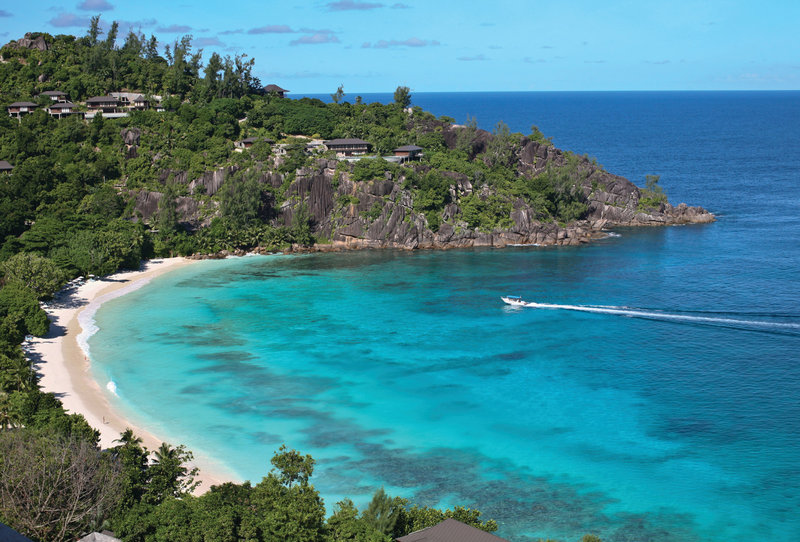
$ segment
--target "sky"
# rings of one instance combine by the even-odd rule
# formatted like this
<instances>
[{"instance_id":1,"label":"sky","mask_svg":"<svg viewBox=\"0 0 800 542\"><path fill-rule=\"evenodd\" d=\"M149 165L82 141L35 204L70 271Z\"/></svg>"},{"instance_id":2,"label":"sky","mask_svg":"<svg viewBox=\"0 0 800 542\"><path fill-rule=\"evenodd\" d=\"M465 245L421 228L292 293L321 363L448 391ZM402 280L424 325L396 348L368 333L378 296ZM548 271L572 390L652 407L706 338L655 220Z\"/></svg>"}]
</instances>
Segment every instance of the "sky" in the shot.
<instances>
[{"instance_id":1,"label":"sky","mask_svg":"<svg viewBox=\"0 0 800 542\"><path fill-rule=\"evenodd\" d=\"M611 90L800 90L800 0L548 0L459 0L311 0L300 2L267 0L227 2L200 0L190 3L143 0L78 0L56 3L51 0L32 0L22 3L0 2L0 44L21 37L28 31L85 36L91 15L99 15L105 27L115 20L120 23L119 45L130 29L157 37L163 46L189 34L195 49L227 55L245 54L255 59L254 74L265 84L274 83L297 94L334 92L340 84L347 93L391 92L401 84L417 92L460 91Z\"/></svg>"}]
</instances>

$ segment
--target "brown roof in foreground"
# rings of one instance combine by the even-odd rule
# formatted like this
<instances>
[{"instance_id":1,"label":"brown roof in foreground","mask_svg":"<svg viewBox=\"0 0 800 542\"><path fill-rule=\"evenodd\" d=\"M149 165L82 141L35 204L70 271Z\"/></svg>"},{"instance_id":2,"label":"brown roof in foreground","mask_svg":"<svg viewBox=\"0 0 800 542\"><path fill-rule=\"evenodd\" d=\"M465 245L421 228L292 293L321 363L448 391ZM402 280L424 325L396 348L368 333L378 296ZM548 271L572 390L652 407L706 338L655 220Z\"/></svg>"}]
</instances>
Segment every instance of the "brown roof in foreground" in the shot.
<instances>
[{"instance_id":1,"label":"brown roof in foreground","mask_svg":"<svg viewBox=\"0 0 800 542\"><path fill-rule=\"evenodd\" d=\"M432 527L420 530L396 539L399 542L508 542L507 540L486 532L453 519L449 518Z\"/></svg>"},{"instance_id":2,"label":"brown roof in foreground","mask_svg":"<svg viewBox=\"0 0 800 542\"><path fill-rule=\"evenodd\" d=\"M21 101L23 102L15 102L9 105L8 107L38 107L38 104L31 102L25 101Z\"/></svg>"},{"instance_id":3,"label":"brown roof in foreground","mask_svg":"<svg viewBox=\"0 0 800 542\"><path fill-rule=\"evenodd\" d=\"M48 107L51 109L63 109L76 107L74 103L68 102L59 102Z\"/></svg>"},{"instance_id":4,"label":"brown roof in foreground","mask_svg":"<svg viewBox=\"0 0 800 542\"><path fill-rule=\"evenodd\" d=\"M8 162L4 160L0 160L0 171L9 171L13 169L13 166Z\"/></svg>"}]
</instances>

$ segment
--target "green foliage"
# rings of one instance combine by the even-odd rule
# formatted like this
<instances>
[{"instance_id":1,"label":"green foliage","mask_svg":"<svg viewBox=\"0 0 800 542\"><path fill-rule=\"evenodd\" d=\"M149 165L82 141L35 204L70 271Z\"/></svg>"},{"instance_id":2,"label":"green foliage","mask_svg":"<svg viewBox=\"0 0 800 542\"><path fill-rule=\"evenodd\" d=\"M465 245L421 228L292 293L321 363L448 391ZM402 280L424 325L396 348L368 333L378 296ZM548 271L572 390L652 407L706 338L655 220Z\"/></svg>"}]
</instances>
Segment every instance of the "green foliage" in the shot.
<instances>
[{"instance_id":1,"label":"green foliage","mask_svg":"<svg viewBox=\"0 0 800 542\"><path fill-rule=\"evenodd\" d=\"M171 497L182 497L191 493L198 484L194 482L194 477L199 473L197 468L189 468L185 465L193 459L192 453L186 450L183 446L173 447L166 443L162 443L160 447L155 451L153 460L147 469L148 485L142 497L142 501L148 504L158 504Z\"/></svg>"},{"instance_id":2,"label":"green foliage","mask_svg":"<svg viewBox=\"0 0 800 542\"><path fill-rule=\"evenodd\" d=\"M414 210L424 214L432 231L436 232L441 224L441 212L445 205L450 202L450 194L449 190L450 182L446 177L436 170L431 170L425 175L419 178L414 181Z\"/></svg>"},{"instance_id":3,"label":"green foliage","mask_svg":"<svg viewBox=\"0 0 800 542\"><path fill-rule=\"evenodd\" d=\"M641 195L638 204L638 209L641 210L657 209L663 204L668 202L667 197L663 190L663 187L659 184L660 176L656 175L646 175L646 186L644 189L640 189Z\"/></svg>"},{"instance_id":4,"label":"green foliage","mask_svg":"<svg viewBox=\"0 0 800 542\"><path fill-rule=\"evenodd\" d=\"M315 240L312 231L312 218L305 203L302 203L294 208L292 216L292 230L291 235L293 242L303 246L310 246L314 244Z\"/></svg>"},{"instance_id":5,"label":"green foliage","mask_svg":"<svg viewBox=\"0 0 800 542\"><path fill-rule=\"evenodd\" d=\"M218 195L221 217L234 228L243 228L255 224L263 213L266 203L266 192L263 186L259 181L260 172L256 170L241 171L240 170L225 181L220 190Z\"/></svg>"},{"instance_id":6,"label":"green foliage","mask_svg":"<svg viewBox=\"0 0 800 542\"><path fill-rule=\"evenodd\" d=\"M49 298L64 285L66 277L64 272L51 260L34 253L20 252L4 262L0 263L0 271L3 275L6 284L16 284L30 290L39 298Z\"/></svg>"},{"instance_id":7,"label":"green foliage","mask_svg":"<svg viewBox=\"0 0 800 542\"><path fill-rule=\"evenodd\" d=\"M101 453L93 444L63 437L57 433L18 429L11 431L0 431L0 517L22 532L38 540L74 540L104 518L116 504L119 481L118 472L109 455Z\"/></svg>"},{"instance_id":8,"label":"green foliage","mask_svg":"<svg viewBox=\"0 0 800 542\"><path fill-rule=\"evenodd\" d=\"M531 125L531 133L528 138L536 142L550 147L554 146L552 141L552 137L546 137L539 129L536 125Z\"/></svg>"},{"instance_id":9,"label":"green foliage","mask_svg":"<svg viewBox=\"0 0 800 542\"><path fill-rule=\"evenodd\" d=\"M275 468L260 483L253 487L250 498L251 505L259 512L247 518L242 527L259 534L261 539L306 542L321 541L322 537L325 513L322 501L317 491L308 483L313 470L313 459L282 446L271 460Z\"/></svg>"},{"instance_id":10,"label":"green foliage","mask_svg":"<svg viewBox=\"0 0 800 542\"><path fill-rule=\"evenodd\" d=\"M512 134L507 124L500 120L495 127L492 137L483 156L483 160L491 167L512 167L515 159L514 149L520 138L518 134Z\"/></svg>"},{"instance_id":11,"label":"green foliage","mask_svg":"<svg viewBox=\"0 0 800 542\"><path fill-rule=\"evenodd\" d=\"M308 135L319 134L325 138L331 137L336 125L336 117L332 110L324 103L319 100L304 98L300 100L292 100L284 98L277 98L270 100L259 100L254 103L253 108L248 115L248 124L255 128L262 128L271 133L277 134Z\"/></svg>"},{"instance_id":12,"label":"green foliage","mask_svg":"<svg viewBox=\"0 0 800 542\"><path fill-rule=\"evenodd\" d=\"M361 159L354 163L351 174L351 179L356 182L364 182L372 180L382 180L386 178L388 173L395 175L400 171L401 167L395 164L390 163L381 157L377 157L373 159Z\"/></svg>"},{"instance_id":13,"label":"green foliage","mask_svg":"<svg viewBox=\"0 0 800 542\"><path fill-rule=\"evenodd\" d=\"M366 510L362 513L362 519L371 526L376 531L386 535L392 534L395 530L402 507L402 501L399 499L393 499L386 494L383 488L380 488L374 495Z\"/></svg>"},{"instance_id":14,"label":"green foliage","mask_svg":"<svg viewBox=\"0 0 800 542\"><path fill-rule=\"evenodd\" d=\"M363 216L369 220L373 221L380 217L383 211L384 205L381 201L376 201L369 210L363 213Z\"/></svg>"},{"instance_id":15,"label":"green foliage","mask_svg":"<svg viewBox=\"0 0 800 542\"><path fill-rule=\"evenodd\" d=\"M404 109L409 107L411 103L411 95L409 87L405 86L398 86L395 91L393 96L394 102Z\"/></svg>"},{"instance_id":16,"label":"green foliage","mask_svg":"<svg viewBox=\"0 0 800 542\"><path fill-rule=\"evenodd\" d=\"M95 231L89 230L80 230L68 241L65 247L53 252L53 258L74 269L84 276L96 275L101 276L110 274L121 268L137 269L143 256L143 250L145 243L145 233L142 225L118 219L103 225L101 229Z\"/></svg>"},{"instance_id":17,"label":"green foliage","mask_svg":"<svg viewBox=\"0 0 800 542\"><path fill-rule=\"evenodd\" d=\"M0 318L7 325L11 325L27 334L42 336L46 335L49 329L49 321L45 312L39 305L36 293L18 283L11 283L0 289Z\"/></svg>"},{"instance_id":18,"label":"green foliage","mask_svg":"<svg viewBox=\"0 0 800 542\"><path fill-rule=\"evenodd\" d=\"M496 228L509 228L512 224L510 216L512 208L511 203L499 196L493 195L484 199L474 194L461 199L460 206L462 214L462 219L467 222L470 228L489 231Z\"/></svg>"},{"instance_id":19,"label":"green foliage","mask_svg":"<svg viewBox=\"0 0 800 542\"><path fill-rule=\"evenodd\" d=\"M350 499L344 499L336 504L335 510L332 516L327 520L328 534L327 539L332 542L354 541L361 542L391 542L392 538L374 526L370 521L358 516L358 510Z\"/></svg>"},{"instance_id":20,"label":"green foliage","mask_svg":"<svg viewBox=\"0 0 800 542\"><path fill-rule=\"evenodd\" d=\"M336 92L330 95L332 100L335 104L339 104L345 95L344 91L343 90L343 85L339 85Z\"/></svg>"},{"instance_id":21,"label":"green foliage","mask_svg":"<svg viewBox=\"0 0 800 542\"><path fill-rule=\"evenodd\" d=\"M564 167L553 167L549 166L540 174L532 177L526 176L518 177L513 183L510 190L512 194L523 197L531 203L539 217L549 217L563 223L567 223L584 218L589 209L582 187L579 183L579 175L577 167L577 159L570 158Z\"/></svg>"}]
</instances>

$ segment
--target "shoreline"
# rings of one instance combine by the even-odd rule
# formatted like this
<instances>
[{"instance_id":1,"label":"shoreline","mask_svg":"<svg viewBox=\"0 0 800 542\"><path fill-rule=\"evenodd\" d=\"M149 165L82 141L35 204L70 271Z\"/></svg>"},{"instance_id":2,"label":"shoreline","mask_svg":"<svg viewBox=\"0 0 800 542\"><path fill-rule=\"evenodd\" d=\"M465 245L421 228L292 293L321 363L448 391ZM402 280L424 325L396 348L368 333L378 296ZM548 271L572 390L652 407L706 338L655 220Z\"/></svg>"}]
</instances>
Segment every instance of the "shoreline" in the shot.
<instances>
[{"instance_id":1,"label":"shoreline","mask_svg":"<svg viewBox=\"0 0 800 542\"><path fill-rule=\"evenodd\" d=\"M122 272L81 283L72 282L55 295L54 300L44 306L50 321L50 328L46 337L35 337L26 343L25 350L40 378L39 386L42 391L54 393L61 401L66 412L82 414L89 424L100 432L100 447L104 449L115 446L115 441L125 429L130 428L141 438L145 447L152 452L165 441L176 447L182 443L160 438L139 425L133 423L109 400L107 393L94 378L91 372L90 360L84 348L89 337L98 330L92 328L94 314L104 302L136 290L150 282L153 278L195 262L189 258L177 257L145 261L139 270ZM201 470L194 480L200 483L194 493L201 495L213 485L239 480L222 465L192 450L194 457L188 467L197 467Z\"/></svg>"}]
</instances>

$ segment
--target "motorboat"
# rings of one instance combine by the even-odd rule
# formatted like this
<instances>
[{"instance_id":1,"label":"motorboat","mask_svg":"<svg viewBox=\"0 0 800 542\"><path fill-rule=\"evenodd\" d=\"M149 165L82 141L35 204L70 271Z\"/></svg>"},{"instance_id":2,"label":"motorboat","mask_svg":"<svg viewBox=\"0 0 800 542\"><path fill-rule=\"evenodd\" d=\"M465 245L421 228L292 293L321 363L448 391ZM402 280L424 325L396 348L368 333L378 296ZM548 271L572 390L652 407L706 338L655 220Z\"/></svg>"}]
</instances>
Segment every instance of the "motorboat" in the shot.
<instances>
[{"instance_id":1,"label":"motorboat","mask_svg":"<svg viewBox=\"0 0 800 542\"><path fill-rule=\"evenodd\" d=\"M508 305L522 307L529 306L529 302L524 301L520 296L506 295L508 296L501 296L501 300Z\"/></svg>"}]
</instances>

